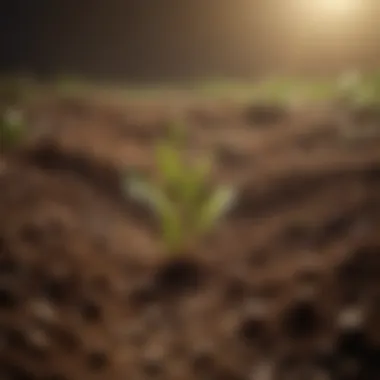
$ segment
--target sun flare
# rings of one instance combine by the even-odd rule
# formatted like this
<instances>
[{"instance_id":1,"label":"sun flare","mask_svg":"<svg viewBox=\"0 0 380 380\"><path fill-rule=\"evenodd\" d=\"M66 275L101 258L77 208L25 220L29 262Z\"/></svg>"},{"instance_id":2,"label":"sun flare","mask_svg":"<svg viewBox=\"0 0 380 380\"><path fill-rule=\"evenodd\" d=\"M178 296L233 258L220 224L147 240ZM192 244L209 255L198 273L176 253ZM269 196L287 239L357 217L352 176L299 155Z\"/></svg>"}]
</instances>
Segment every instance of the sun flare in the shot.
<instances>
[{"instance_id":1,"label":"sun flare","mask_svg":"<svg viewBox=\"0 0 380 380\"><path fill-rule=\"evenodd\" d=\"M321 17L344 17L350 15L352 15L355 11L359 9L361 4L362 4L361 0L306 0L305 3L307 4L306 7L309 7L310 11L317 12L319 13Z\"/></svg>"}]
</instances>

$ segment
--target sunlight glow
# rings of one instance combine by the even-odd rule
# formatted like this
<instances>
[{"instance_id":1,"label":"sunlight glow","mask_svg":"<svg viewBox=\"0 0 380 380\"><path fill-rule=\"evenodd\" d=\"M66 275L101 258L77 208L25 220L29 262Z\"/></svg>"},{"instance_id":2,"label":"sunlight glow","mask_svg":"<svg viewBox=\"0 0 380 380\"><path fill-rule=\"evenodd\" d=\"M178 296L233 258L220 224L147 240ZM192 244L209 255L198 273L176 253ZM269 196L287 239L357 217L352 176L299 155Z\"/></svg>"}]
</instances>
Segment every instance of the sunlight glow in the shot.
<instances>
[{"instance_id":1,"label":"sunlight glow","mask_svg":"<svg viewBox=\"0 0 380 380\"><path fill-rule=\"evenodd\" d=\"M325 32L338 31L342 32L354 28L361 16L360 16L366 8L364 0L295 0L293 4L296 5L295 11L298 16L298 22L305 25L309 30L313 29L320 32Z\"/></svg>"},{"instance_id":2,"label":"sunlight glow","mask_svg":"<svg viewBox=\"0 0 380 380\"><path fill-rule=\"evenodd\" d=\"M335 17L339 18L353 15L354 12L359 9L362 4L362 0L306 0L305 3L307 4L306 7L309 7L310 11L317 12L319 13L321 17Z\"/></svg>"}]
</instances>

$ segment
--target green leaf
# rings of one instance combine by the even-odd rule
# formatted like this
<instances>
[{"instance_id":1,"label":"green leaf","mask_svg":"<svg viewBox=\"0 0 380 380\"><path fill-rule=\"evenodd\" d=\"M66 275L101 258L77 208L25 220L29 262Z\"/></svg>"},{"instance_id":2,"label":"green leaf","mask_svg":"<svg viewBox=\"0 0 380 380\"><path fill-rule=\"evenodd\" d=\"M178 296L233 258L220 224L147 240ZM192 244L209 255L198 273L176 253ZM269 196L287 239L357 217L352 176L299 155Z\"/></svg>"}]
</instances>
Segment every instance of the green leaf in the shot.
<instances>
[{"instance_id":1,"label":"green leaf","mask_svg":"<svg viewBox=\"0 0 380 380\"><path fill-rule=\"evenodd\" d=\"M175 250L180 245L182 238L182 233L179 212L175 206L167 197L163 191L148 182L135 177L127 180L127 190L130 196L138 201L147 204L154 212L160 223L161 230L163 239L165 244L169 250Z\"/></svg>"},{"instance_id":2,"label":"green leaf","mask_svg":"<svg viewBox=\"0 0 380 380\"><path fill-rule=\"evenodd\" d=\"M183 233L183 227L178 213L175 208L166 208L160 215L161 227L161 231L164 243L169 251L174 251L179 248L184 238Z\"/></svg>"},{"instance_id":3,"label":"green leaf","mask_svg":"<svg viewBox=\"0 0 380 380\"><path fill-rule=\"evenodd\" d=\"M182 162L180 152L173 146L167 142L163 142L158 145L156 149L156 161L158 170L163 180L166 184L175 182L179 180L183 174Z\"/></svg>"},{"instance_id":4,"label":"green leaf","mask_svg":"<svg viewBox=\"0 0 380 380\"><path fill-rule=\"evenodd\" d=\"M212 161L209 156L199 160L198 160L191 166L187 169L184 178L184 201L192 207L198 208L203 196L205 195L207 179L211 172L212 166Z\"/></svg>"},{"instance_id":5,"label":"green leaf","mask_svg":"<svg viewBox=\"0 0 380 380\"><path fill-rule=\"evenodd\" d=\"M138 201L143 203L147 203L151 206L154 202L155 195L153 192L151 184L144 180L140 179L136 177L131 177L126 180L125 187L128 194L134 199Z\"/></svg>"},{"instance_id":6,"label":"green leaf","mask_svg":"<svg viewBox=\"0 0 380 380\"><path fill-rule=\"evenodd\" d=\"M212 227L224 214L228 212L234 203L236 197L235 193L233 189L228 187L220 187L213 193L203 206L199 212L198 229L201 233L205 231Z\"/></svg>"},{"instance_id":7,"label":"green leaf","mask_svg":"<svg viewBox=\"0 0 380 380\"><path fill-rule=\"evenodd\" d=\"M161 215L162 213L167 212L167 210L171 208L170 202L167 198L165 194L159 188L147 181L135 177L127 180L127 184L126 185L128 194L133 198L138 201L146 204L153 209L157 213Z\"/></svg>"},{"instance_id":8,"label":"green leaf","mask_svg":"<svg viewBox=\"0 0 380 380\"><path fill-rule=\"evenodd\" d=\"M2 148L9 148L15 146L21 139L25 132L25 127L24 122L21 111L15 110L8 110L3 117L1 121L0 130L0 144Z\"/></svg>"}]
</instances>

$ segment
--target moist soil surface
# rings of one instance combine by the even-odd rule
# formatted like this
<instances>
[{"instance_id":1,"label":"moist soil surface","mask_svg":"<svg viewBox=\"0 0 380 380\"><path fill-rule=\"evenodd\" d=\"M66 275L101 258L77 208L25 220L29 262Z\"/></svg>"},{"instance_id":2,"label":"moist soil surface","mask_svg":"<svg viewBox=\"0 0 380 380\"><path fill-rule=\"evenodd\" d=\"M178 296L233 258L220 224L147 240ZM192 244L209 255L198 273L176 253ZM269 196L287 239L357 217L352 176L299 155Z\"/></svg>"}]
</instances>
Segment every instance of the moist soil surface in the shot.
<instances>
[{"instance_id":1,"label":"moist soil surface","mask_svg":"<svg viewBox=\"0 0 380 380\"><path fill-rule=\"evenodd\" d=\"M380 116L372 109L356 111L336 104L321 104L289 108L265 104L242 104L227 100L200 101L175 99L146 102L131 101L123 107L112 102L48 96L24 105L28 128L26 141L12 152L1 152L0 161L0 379L14 380L158 379L167 380L380 380ZM123 190L127 169L134 168L150 175L155 174L153 146L165 133L168 121L179 118L185 120L190 132L188 148L191 155L214 152L218 158L212 182L233 184L239 193L234 208L208 236L191 250L174 256L165 252L160 243L157 225L149 210L128 198Z\"/></svg>"}]
</instances>

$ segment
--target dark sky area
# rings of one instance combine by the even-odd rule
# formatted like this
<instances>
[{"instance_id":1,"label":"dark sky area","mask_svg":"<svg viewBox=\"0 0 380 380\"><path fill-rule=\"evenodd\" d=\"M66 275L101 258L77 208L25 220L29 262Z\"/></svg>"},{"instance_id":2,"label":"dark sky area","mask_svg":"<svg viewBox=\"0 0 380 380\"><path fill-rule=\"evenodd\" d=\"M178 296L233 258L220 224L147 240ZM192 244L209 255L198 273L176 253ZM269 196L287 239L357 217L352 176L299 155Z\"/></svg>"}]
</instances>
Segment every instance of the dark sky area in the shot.
<instances>
[{"instance_id":1,"label":"dark sky area","mask_svg":"<svg viewBox=\"0 0 380 380\"><path fill-rule=\"evenodd\" d=\"M21 71L47 77L61 74L82 75L92 78L102 79L143 80L150 81L188 79L203 77L242 77L276 73L300 73L323 74L356 66L363 69L376 67L380 58L380 0L358 0L362 7L345 16L334 10L318 12L309 5L323 0L1 0L0 5L0 71Z\"/></svg>"}]
</instances>

